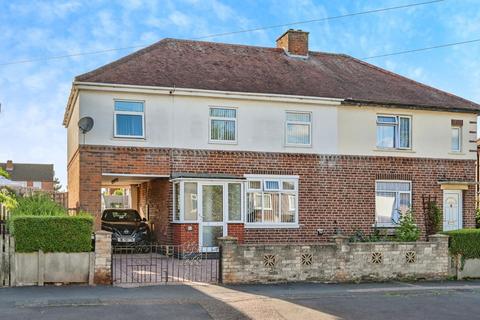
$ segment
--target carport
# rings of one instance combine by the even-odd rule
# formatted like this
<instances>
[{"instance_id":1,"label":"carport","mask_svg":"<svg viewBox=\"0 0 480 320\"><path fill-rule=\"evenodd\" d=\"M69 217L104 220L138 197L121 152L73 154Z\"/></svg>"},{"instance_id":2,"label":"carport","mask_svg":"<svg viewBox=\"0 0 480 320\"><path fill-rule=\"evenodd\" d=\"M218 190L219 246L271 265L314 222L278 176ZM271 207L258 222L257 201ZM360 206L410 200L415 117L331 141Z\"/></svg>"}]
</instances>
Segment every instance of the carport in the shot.
<instances>
[{"instance_id":1,"label":"carport","mask_svg":"<svg viewBox=\"0 0 480 320\"><path fill-rule=\"evenodd\" d=\"M146 218L149 223L156 241L164 243L168 242L168 230L169 218L168 214L169 202L169 175L135 174L102 173L102 181L101 185L103 194L105 190L120 189L126 190L123 196L127 198L126 203L128 208L136 209L141 214L142 218ZM106 204L102 193L102 210Z\"/></svg>"}]
</instances>

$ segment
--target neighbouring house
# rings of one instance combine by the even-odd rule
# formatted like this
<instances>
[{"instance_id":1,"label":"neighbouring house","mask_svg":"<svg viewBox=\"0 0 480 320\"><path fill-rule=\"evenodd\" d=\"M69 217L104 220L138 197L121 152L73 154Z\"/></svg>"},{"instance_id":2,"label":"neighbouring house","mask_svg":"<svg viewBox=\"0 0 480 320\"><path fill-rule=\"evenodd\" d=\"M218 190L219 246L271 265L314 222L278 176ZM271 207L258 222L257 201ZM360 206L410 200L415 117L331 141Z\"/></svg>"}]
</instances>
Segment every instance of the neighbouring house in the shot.
<instances>
[{"instance_id":1,"label":"neighbouring house","mask_svg":"<svg viewBox=\"0 0 480 320\"><path fill-rule=\"evenodd\" d=\"M217 236L232 235L247 243L296 243L326 241L335 233L351 234L359 230L369 234L376 228L394 229L401 213L411 209L424 238L426 219L424 209L424 197L435 199L444 213L443 229L448 230L475 226L475 177L477 115L480 105L409 79L346 55L309 51L308 32L289 30L277 39L275 48L172 39L165 39L109 64L75 78L67 105L64 120L68 138L68 185L69 207L79 207L94 214L97 228L100 224L101 188L129 188L132 206L152 223L157 241L170 244L197 243L204 247L215 248ZM86 116L95 120L92 130L83 134L76 124Z\"/></svg>"},{"instance_id":2,"label":"neighbouring house","mask_svg":"<svg viewBox=\"0 0 480 320\"><path fill-rule=\"evenodd\" d=\"M0 163L0 168L4 169L8 174L8 179L16 185L20 187L52 192L54 191L54 164L41 164L19 163L15 163L11 160L9 160L5 163Z\"/></svg>"}]
</instances>

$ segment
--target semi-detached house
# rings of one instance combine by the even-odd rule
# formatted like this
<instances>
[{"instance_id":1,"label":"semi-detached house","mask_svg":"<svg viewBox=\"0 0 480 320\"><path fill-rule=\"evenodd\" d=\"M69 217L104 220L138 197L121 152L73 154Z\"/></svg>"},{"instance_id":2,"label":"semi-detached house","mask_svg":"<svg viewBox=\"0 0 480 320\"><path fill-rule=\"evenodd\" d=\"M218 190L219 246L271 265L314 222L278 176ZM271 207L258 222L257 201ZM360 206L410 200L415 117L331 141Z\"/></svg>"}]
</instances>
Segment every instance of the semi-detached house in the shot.
<instances>
[{"instance_id":1,"label":"semi-detached house","mask_svg":"<svg viewBox=\"0 0 480 320\"><path fill-rule=\"evenodd\" d=\"M435 197L444 214L444 230L474 226L475 196L476 123L480 105L406 78L346 55L308 51L308 32L289 30L278 38L276 48L171 39L165 39L121 59L75 78L65 113L64 124L68 132L68 173L69 207L79 207L95 215L97 229L100 221L102 187L130 187L133 205L152 225L158 242L171 244L196 243L206 247L215 247L217 237L231 234L246 243L301 242L325 241L335 232L351 234L360 229L369 234L376 227L394 229L401 213L412 208L417 224L425 236L425 214L421 198ZM93 129L84 135L78 130L78 120L88 116L94 119Z\"/></svg>"}]
</instances>

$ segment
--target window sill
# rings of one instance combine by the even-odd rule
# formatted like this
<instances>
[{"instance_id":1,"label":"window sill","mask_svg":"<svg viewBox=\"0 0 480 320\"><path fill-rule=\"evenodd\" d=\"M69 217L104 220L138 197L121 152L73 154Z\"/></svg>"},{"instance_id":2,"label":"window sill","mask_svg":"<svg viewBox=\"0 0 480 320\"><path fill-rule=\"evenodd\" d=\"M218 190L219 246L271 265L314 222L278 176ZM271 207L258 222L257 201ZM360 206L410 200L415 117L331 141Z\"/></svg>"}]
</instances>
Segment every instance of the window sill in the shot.
<instances>
[{"instance_id":1,"label":"window sill","mask_svg":"<svg viewBox=\"0 0 480 320\"><path fill-rule=\"evenodd\" d=\"M452 151L447 154L454 155L465 155L465 153L463 152L456 152Z\"/></svg>"},{"instance_id":2,"label":"window sill","mask_svg":"<svg viewBox=\"0 0 480 320\"><path fill-rule=\"evenodd\" d=\"M301 226L298 224L289 224L291 225L279 224L247 224L247 222L244 226L244 228L249 229L297 229Z\"/></svg>"},{"instance_id":3,"label":"window sill","mask_svg":"<svg viewBox=\"0 0 480 320\"><path fill-rule=\"evenodd\" d=\"M310 144L285 144L284 147L287 148L312 148L312 145Z\"/></svg>"},{"instance_id":4,"label":"window sill","mask_svg":"<svg viewBox=\"0 0 480 320\"><path fill-rule=\"evenodd\" d=\"M399 226L398 224L388 223L376 223L372 224L372 227L381 228L398 228Z\"/></svg>"},{"instance_id":5,"label":"window sill","mask_svg":"<svg viewBox=\"0 0 480 320\"><path fill-rule=\"evenodd\" d=\"M140 137L130 136L132 137L124 136L115 136L111 139L113 140L124 141L146 141L146 138L144 137Z\"/></svg>"},{"instance_id":6,"label":"window sill","mask_svg":"<svg viewBox=\"0 0 480 320\"><path fill-rule=\"evenodd\" d=\"M375 152L387 152L404 153L415 153L417 152L411 149L405 149L387 148L376 148L372 150Z\"/></svg>"},{"instance_id":7,"label":"window sill","mask_svg":"<svg viewBox=\"0 0 480 320\"><path fill-rule=\"evenodd\" d=\"M193 221L171 221L172 224L198 224L199 222L195 220L196 221L191 220Z\"/></svg>"},{"instance_id":8,"label":"window sill","mask_svg":"<svg viewBox=\"0 0 480 320\"><path fill-rule=\"evenodd\" d=\"M211 144L228 145L236 145L239 143L236 141L229 141L213 140L209 140L208 143Z\"/></svg>"}]
</instances>

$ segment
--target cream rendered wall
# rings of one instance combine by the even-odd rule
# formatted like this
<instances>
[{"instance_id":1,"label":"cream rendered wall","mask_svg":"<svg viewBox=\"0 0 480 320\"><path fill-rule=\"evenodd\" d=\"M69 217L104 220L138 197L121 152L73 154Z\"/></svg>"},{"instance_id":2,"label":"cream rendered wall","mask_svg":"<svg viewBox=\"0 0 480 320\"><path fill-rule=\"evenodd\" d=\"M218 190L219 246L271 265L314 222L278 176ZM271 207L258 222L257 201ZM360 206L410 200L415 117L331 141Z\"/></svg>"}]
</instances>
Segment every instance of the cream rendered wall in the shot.
<instances>
[{"instance_id":1,"label":"cream rendered wall","mask_svg":"<svg viewBox=\"0 0 480 320\"><path fill-rule=\"evenodd\" d=\"M151 94L97 91L80 90L80 117L91 116L95 122L94 128L86 136L86 144L149 147L167 147L201 149L212 149L281 152L297 152L333 154L337 153L337 109L333 106L327 106L297 103L291 103L198 97L172 96ZM136 139L114 138L113 133L113 125L114 103L115 99L145 100L146 139ZM221 144L209 143L208 139L209 125L209 106L220 106L237 108L237 128L238 136L236 144ZM286 110L299 111L307 111L312 113L312 147L285 147L285 114Z\"/></svg>"},{"instance_id":2,"label":"cream rendered wall","mask_svg":"<svg viewBox=\"0 0 480 320\"><path fill-rule=\"evenodd\" d=\"M356 155L391 156L466 159L476 159L476 153L468 150L476 150L476 143L471 141L476 141L476 133L468 133L476 130L476 114L405 109L349 106L340 106L338 110L338 137L339 141L338 150L339 154ZM412 149L407 151L384 151L376 148L376 118L377 114L396 115L408 115L412 117ZM462 142L462 153L451 153L451 119L463 119Z\"/></svg>"},{"instance_id":3,"label":"cream rendered wall","mask_svg":"<svg viewBox=\"0 0 480 320\"><path fill-rule=\"evenodd\" d=\"M68 148L69 160L77 148L79 141L83 141L83 135L78 132L77 124L79 117L92 116L95 122L94 128L85 137L85 144L104 145L150 147L166 147L200 149L212 149L279 152L358 155L416 157L463 159L476 159L475 145L476 133L468 133L476 129L476 114L392 108L345 106L331 106L286 102L245 100L222 98L175 96L156 94L101 91L82 89L79 93L68 129ZM412 115L412 149L405 151L385 151L376 149L376 114ZM113 138L113 109L115 99L145 100L146 139ZM208 114L209 106L221 106L237 108L237 122L238 138L236 144L214 144L208 142ZM287 110L306 111L312 112L312 147L285 147L285 114ZM450 153L451 119L462 119L464 124L462 135L462 153Z\"/></svg>"},{"instance_id":4,"label":"cream rendered wall","mask_svg":"<svg viewBox=\"0 0 480 320\"><path fill-rule=\"evenodd\" d=\"M79 143L80 134L78 126L79 116L79 109L80 111L79 102L79 98L77 98L74 104L74 106L69 124L67 128L67 160L70 161L72 156L73 156L78 147Z\"/></svg>"}]
</instances>

